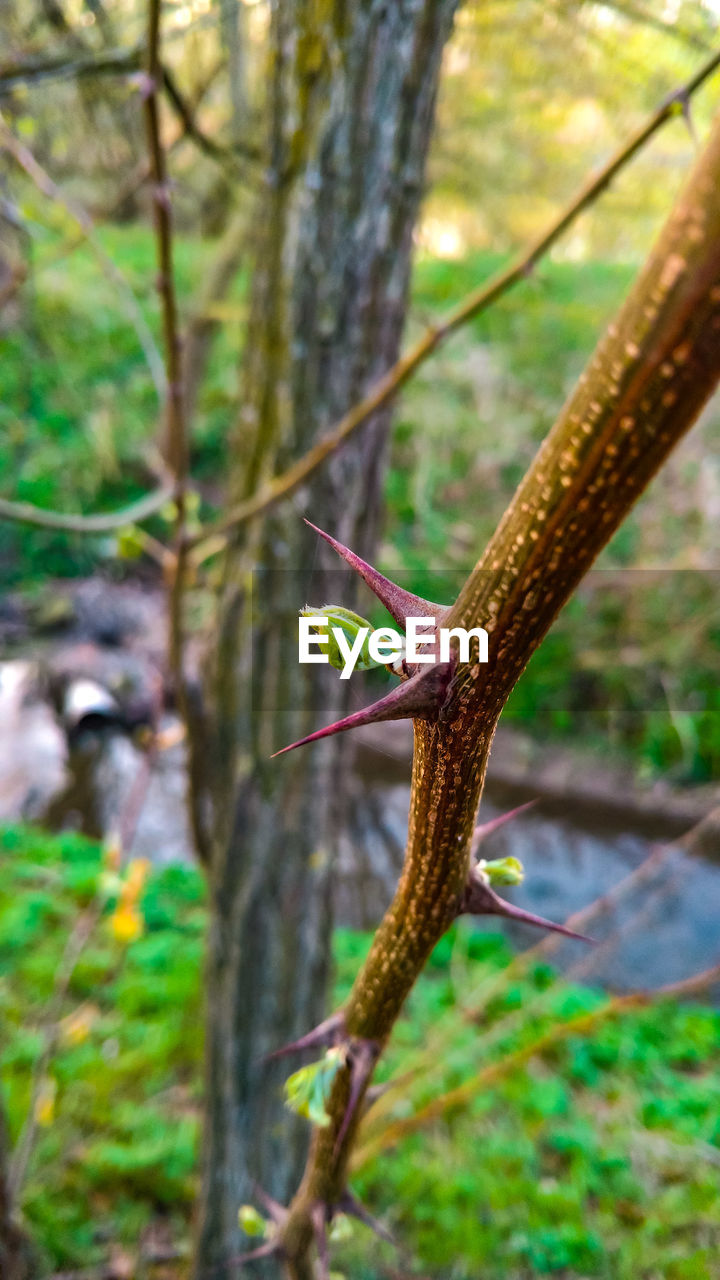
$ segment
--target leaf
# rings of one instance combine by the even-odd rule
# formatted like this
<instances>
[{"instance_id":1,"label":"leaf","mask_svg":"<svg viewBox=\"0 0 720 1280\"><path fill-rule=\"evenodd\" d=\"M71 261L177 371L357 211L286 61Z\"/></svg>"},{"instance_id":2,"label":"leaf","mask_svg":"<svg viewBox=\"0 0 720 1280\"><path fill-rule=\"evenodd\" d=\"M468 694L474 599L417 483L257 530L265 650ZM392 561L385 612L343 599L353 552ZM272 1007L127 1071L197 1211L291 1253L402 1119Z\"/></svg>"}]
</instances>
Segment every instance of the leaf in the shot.
<instances>
[{"instance_id":1,"label":"leaf","mask_svg":"<svg viewBox=\"0 0 720 1280\"><path fill-rule=\"evenodd\" d=\"M364 629L368 632L355 665L355 670L369 670L386 665L374 660L369 654L369 639L374 629L368 621L355 613L340 606L325 605L320 608L307 607L299 612L301 617L322 617L327 619L327 627L314 626L312 630L319 635L327 636L327 643L324 647L330 664L336 669L342 671L346 662L333 633L333 628L340 628L346 637L350 646L354 644L360 631Z\"/></svg>"},{"instance_id":2,"label":"leaf","mask_svg":"<svg viewBox=\"0 0 720 1280\"><path fill-rule=\"evenodd\" d=\"M503 858L489 861L480 860L477 865L477 870L482 873L490 884L503 885L520 885L524 879L524 869L522 864L516 857L508 856Z\"/></svg>"},{"instance_id":3,"label":"leaf","mask_svg":"<svg viewBox=\"0 0 720 1280\"><path fill-rule=\"evenodd\" d=\"M119 559L126 560L135 560L141 557L144 551L145 539L143 531L133 524L119 530L116 539L116 554Z\"/></svg>"},{"instance_id":4,"label":"leaf","mask_svg":"<svg viewBox=\"0 0 720 1280\"><path fill-rule=\"evenodd\" d=\"M240 1206L238 1213L238 1222L243 1232L250 1237L263 1237L267 1236L268 1222L251 1204L245 1204Z\"/></svg>"},{"instance_id":5,"label":"leaf","mask_svg":"<svg viewBox=\"0 0 720 1280\"><path fill-rule=\"evenodd\" d=\"M345 1058L345 1049L340 1046L328 1050L322 1059L307 1065L291 1075L285 1082L285 1103L291 1110L323 1128L331 1122L325 1107L335 1077Z\"/></svg>"}]
</instances>

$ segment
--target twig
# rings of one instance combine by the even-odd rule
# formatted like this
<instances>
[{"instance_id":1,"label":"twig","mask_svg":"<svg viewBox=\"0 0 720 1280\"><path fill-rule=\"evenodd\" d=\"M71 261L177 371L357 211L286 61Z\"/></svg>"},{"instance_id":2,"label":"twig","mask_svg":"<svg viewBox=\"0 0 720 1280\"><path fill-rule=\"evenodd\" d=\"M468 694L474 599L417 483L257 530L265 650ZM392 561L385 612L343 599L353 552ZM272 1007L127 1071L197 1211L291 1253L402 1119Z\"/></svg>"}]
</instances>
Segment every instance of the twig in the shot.
<instances>
[{"instance_id":1,"label":"twig","mask_svg":"<svg viewBox=\"0 0 720 1280\"><path fill-rule=\"evenodd\" d=\"M151 169L149 158L145 155L135 166L123 185L116 192L109 204L93 208L92 217L96 227L114 219L123 205L140 191L149 178ZM50 254L44 257L41 265L44 269L61 261L81 246L84 242L84 235L70 237ZM217 76L221 64L216 64L206 75L194 94L192 103L186 103L187 111L194 114L198 109ZM183 118L179 116L181 126L169 142L164 145L167 156L184 142L188 135Z\"/></svg>"},{"instance_id":2,"label":"twig","mask_svg":"<svg viewBox=\"0 0 720 1280\"><path fill-rule=\"evenodd\" d=\"M178 708L186 733L187 750L190 756L188 805L191 827L198 856L204 859L207 851L199 797L194 783L192 727L197 723L192 715L185 671L184 602L188 563L188 542L186 528L186 513L189 449L182 370L182 350L173 265L173 230L167 166L160 125L159 95L163 82L163 71L160 59L160 32L161 0L149 0L148 19L146 81L144 89L146 134L153 186L153 210L158 270L157 287L161 301L167 386L164 455L173 479L173 498L175 505L172 560L168 566L168 660Z\"/></svg>"},{"instance_id":3,"label":"twig","mask_svg":"<svg viewBox=\"0 0 720 1280\"><path fill-rule=\"evenodd\" d=\"M173 497L173 485L165 482L140 499L116 511L91 515L67 514L40 508L31 504L0 499L0 519L71 533L86 534L105 534L142 521L157 513Z\"/></svg>"},{"instance_id":4,"label":"twig","mask_svg":"<svg viewBox=\"0 0 720 1280\"><path fill-rule=\"evenodd\" d=\"M218 538L270 508L291 494L373 414L392 398L431 354L460 327L483 312L517 284L525 280L536 264L575 221L595 200L625 166L694 93L720 65L720 51L716 51L686 83L670 95L603 168L588 180L554 223L506 268L467 295L437 324L428 328L423 337L385 373L364 397L297 462L191 539L193 563L199 564L223 547Z\"/></svg>"},{"instance_id":5,"label":"twig","mask_svg":"<svg viewBox=\"0 0 720 1280\"><path fill-rule=\"evenodd\" d=\"M352 1168L357 1169L402 1138L420 1129L449 1110L467 1104L489 1085L570 1035L585 1034L598 1023L616 1014L644 1007L660 999L677 999L697 994L720 981L720 963L686 979L657 988L614 997L598 1009L583 1013L550 1029L531 1043L522 1047L499 1061L488 1065L460 1085L442 1095L435 1097L414 1114L396 1120L374 1139L368 1142L356 1152L352 1161Z\"/></svg>"},{"instance_id":6,"label":"twig","mask_svg":"<svg viewBox=\"0 0 720 1280\"><path fill-rule=\"evenodd\" d=\"M238 164L248 160L259 161L261 154L258 148L236 142L231 147L217 143L202 130L196 121L193 109L181 92L173 75L165 65L162 69L163 84L168 100L183 126L183 134L194 141L200 149L212 159L225 165L228 161Z\"/></svg>"},{"instance_id":7,"label":"twig","mask_svg":"<svg viewBox=\"0 0 720 1280\"><path fill-rule=\"evenodd\" d=\"M146 75L143 88L147 140L153 186L153 208L158 271L157 288L161 303L164 347L165 413L165 435L163 453L174 482L173 495L178 506L178 522L184 523L184 495L188 464L188 455L182 395L181 348L173 265L173 251L170 194L164 149L160 129L158 96L163 74L159 58L160 0L150 0Z\"/></svg>"},{"instance_id":8,"label":"twig","mask_svg":"<svg viewBox=\"0 0 720 1280\"><path fill-rule=\"evenodd\" d=\"M103 53L82 55L70 59L66 56L26 58L22 62L5 64L0 68L0 93L19 84L30 84L50 79L81 78L107 74L121 74L136 71L141 64L142 45L127 49L109 50Z\"/></svg>"},{"instance_id":9,"label":"twig","mask_svg":"<svg viewBox=\"0 0 720 1280\"><path fill-rule=\"evenodd\" d=\"M614 10L622 16L639 25L645 25L663 35L676 40L701 52L707 52L709 48L708 43L683 26L679 26L677 22L667 21L640 6L629 3L625 0L608 0L608 7Z\"/></svg>"},{"instance_id":10,"label":"twig","mask_svg":"<svg viewBox=\"0 0 720 1280\"><path fill-rule=\"evenodd\" d=\"M34 1066L27 1117L11 1159L8 1180L12 1202L17 1202L19 1192L23 1184L34 1145L38 1126L37 1111L40 1094L50 1061L58 1039L60 1014L75 968L84 948L101 917L105 899L99 893L94 900L79 916L69 937L56 974L55 983L45 1019L43 1044Z\"/></svg>"},{"instance_id":11,"label":"twig","mask_svg":"<svg viewBox=\"0 0 720 1280\"><path fill-rule=\"evenodd\" d=\"M653 846L641 863L603 894L568 917L564 924L573 929L583 929L593 920L614 910L626 895L653 877L674 849L691 850L695 841L714 814L713 809L683 835L671 843ZM398 1074L386 1084L367 1118L367 1142L373 1142L382 1116L392 1110L396 1095L404 1091L408 1082L417 1078L442 1059L448 1036L443 1023L449 1021L449 1014L433 1027L433 1034L420 1055L412 1054L399 1064ZM539 942L514 956L502 973L484 979L466 996L462 1010L463 1019L468 1022L475 1021L489 1002L506 984L508 980L522 977L530 967L556 950L563 942L557 934L549 934ZM523 1009L523 1015L537 1008L537 1000ZM575 965L570 972L573 977L578 977L579 966ZM507 1033L507 1018L497 1025ZM595 949L589 963L595 962L598 953ZM637 927L637 915L632 922L632 928ZM602 942L598 950L603 951L606 944Z\"/></svg>"},{"instance_id":12,"label":"twig","mask_svg":"<svg viewBox=\"0 0 720 1280\"><path fill-rule=\"evenodd\" d=\"M96 234L94 224L87 212L68 198L36 159L30 150L14 136L0 112L0 142L43 194L63 207L66 211L79 225L105 273L113 282L124 301L126 312L134 327L147 362L160 400L165 398L166 384L164 366L151 332L136 298L124 275L102 246Z\"/></svg>"}]
</instances>

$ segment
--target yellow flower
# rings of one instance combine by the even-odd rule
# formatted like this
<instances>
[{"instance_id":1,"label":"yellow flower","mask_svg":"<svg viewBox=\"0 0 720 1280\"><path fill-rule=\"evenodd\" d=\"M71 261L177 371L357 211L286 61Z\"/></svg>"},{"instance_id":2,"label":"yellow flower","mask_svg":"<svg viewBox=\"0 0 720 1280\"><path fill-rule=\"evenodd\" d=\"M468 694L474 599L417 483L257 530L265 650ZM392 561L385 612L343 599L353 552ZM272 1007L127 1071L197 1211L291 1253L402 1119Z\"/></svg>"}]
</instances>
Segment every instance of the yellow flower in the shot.
<instances>
[{"instance_id":1,"label":"yellow flower","mask_svg":"<svg viewBox=\"0 0 720 1280\"><path fill-rule=\"evenodd\" d=\"M143 917L133 904L119 903L117 908L110 918L110 925L113 935L117 941L125 944L135 941L143 932Z\"/></svg>"}]
</instances>

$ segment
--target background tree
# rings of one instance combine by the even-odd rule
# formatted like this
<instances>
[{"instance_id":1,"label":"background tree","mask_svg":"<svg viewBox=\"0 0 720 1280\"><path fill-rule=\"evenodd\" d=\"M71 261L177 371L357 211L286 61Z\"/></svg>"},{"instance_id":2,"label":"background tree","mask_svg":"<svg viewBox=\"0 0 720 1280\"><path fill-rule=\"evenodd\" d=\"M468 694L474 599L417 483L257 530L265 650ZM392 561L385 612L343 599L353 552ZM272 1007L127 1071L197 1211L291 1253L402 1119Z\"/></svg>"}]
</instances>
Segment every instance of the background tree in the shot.
<instances>
[{"instance_id":1,"label":"background tree","mask_svg":"<svg viewBox=\"0 0 720 1280\"><path fill-rule=\"evenodd\" d=\"M412 236L422 191L442 50L450 30L455 0L422 0L390 6L372 1L351 9L280 2L273 10L270 56L268 170L260 205L242 413L232 449L233 495L238 501L302 453L396 360L406 308ZM277 635L283 627L293 632L303 568L313 557L313 540L292 506L234 543L224 567L225 585L212 672L209 861L213 910L208 971L208 1088L198 1274L222 1263L242 1246L236 1213L258 1180L277 1199L287 1198L300 1172L306 1140L303 1126L282 1111L282 1067L267 1068L262 1056L318 1018L324 1006L329 953L330 889L342 769L338 751L325 748L280 766L268 759L293 707L305 727L330 707L342 713L343 687L318 678L316 668L278 665ZM385 408L302 492L302 507L370 554L374 545L389 411Z\"/></svg>"}]
</instances>

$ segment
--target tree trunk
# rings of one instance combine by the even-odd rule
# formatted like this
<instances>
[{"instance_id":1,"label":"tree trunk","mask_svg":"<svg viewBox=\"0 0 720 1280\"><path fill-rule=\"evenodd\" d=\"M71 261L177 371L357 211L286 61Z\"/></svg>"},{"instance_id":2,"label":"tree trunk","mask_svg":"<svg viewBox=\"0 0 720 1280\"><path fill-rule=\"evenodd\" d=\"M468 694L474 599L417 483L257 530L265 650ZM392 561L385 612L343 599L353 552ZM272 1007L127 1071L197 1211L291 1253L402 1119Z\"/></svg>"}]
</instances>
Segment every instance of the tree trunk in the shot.
<instances>
[{"instance_id":1,"label":"tree trunk","mask_svg":"<svg viewBox=\"0 0 720 1280\"><path fill-rule=\"evenodd\" d=\"M317 541L301 523L303 512L367 554L375 538L388 411L381 411L311 483L293 508L274 515L228 551L215 653L209 678L213 723L210 747L202 745L208 783L211 908L208 971L206 1114L197 1272L220 1279L234 1270L227 1260L248 1244L238 1231L238 1206L252 1198L255 1181L277 1199L287 1201L300 1177L307 1141L306 1126L284 1111L280 1093L286 1066L263 1064L262 1057L322 1017L328 976L331 878L342 769L335 744L272 761L267 758L294 735L342 711L346 686L322 668L298 665L296 654L282 655L276 637L296 634L297 609L305 603L303 569L314 561ZM442 51L451 27L456 0L365 1L354 6L278 0L272 13L267 180L262 198L246 361L246 394L235 445L231 494L236 501L301 453L396 359L406 308L412 234L420 200ZM328 572L314 604L326 603L338 595L336 564Z\"/></svg>"}]
</instances>

